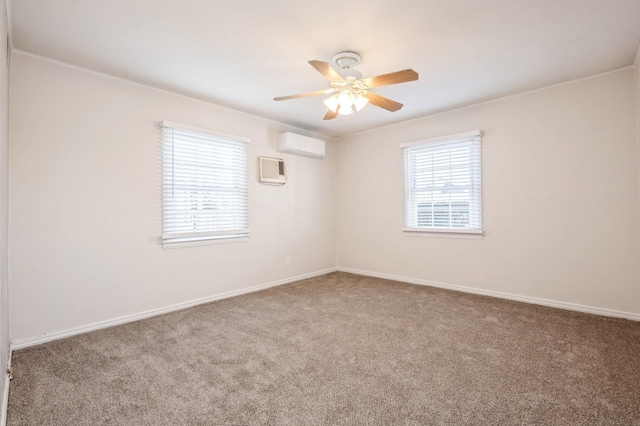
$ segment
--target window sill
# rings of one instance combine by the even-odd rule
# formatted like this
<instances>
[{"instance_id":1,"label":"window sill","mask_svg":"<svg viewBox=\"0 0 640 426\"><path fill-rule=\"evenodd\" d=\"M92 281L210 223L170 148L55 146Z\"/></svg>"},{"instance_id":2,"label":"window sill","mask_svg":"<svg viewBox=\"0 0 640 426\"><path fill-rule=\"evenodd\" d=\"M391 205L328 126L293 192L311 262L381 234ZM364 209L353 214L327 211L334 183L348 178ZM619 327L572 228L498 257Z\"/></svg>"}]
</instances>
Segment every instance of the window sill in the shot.
<instances>
[{"instance_id":1,"label":"window sill","mask_svg":"<svg viewBox=\"0 0 640 426\"><path fill-rule=\"evenodd\" d=\"M403 231L406 236L415 237L440 238L467 239L474 239L478 240L484 238L484 232L481 230L470 230L466 229L462 230L448 229L435 229L413 228L404 228Z\"/></svg>"},{"instance_id":2,"label":"window sill","mask_svg":"<svg viewBox=\"0 0 640 426\"><path fill-rule=\"evenodd\" d=\"M161 242L163 249L172 249L194 247L210 245L244 242L249 240L249 235L242 235L244 236L216 237L192 238L182 238L171 240L166 240Z\"/></svg>"}]
</instances>

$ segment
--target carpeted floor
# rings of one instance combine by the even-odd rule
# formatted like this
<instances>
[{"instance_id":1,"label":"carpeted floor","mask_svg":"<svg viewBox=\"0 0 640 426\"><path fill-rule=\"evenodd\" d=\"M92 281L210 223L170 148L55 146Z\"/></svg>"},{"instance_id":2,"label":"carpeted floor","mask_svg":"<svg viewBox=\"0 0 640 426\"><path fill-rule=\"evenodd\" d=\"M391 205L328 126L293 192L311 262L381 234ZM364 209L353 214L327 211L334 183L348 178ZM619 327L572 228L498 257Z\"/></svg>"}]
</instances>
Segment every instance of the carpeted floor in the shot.
<instances>
[{"instance_id":1,"label":"carpeted floor","mask_svg":"<svg viewBox=\"0 0 640 426\"><path fill-rule=\"evenodd\" d=\"M418 425L422 424L473 425L537 424L544 425L640 425L640 323L590 315L342 273L327 275L18 351L13 354L15 377L10 385L8 425L321 425Z\"/></svg>"}]
</instances>

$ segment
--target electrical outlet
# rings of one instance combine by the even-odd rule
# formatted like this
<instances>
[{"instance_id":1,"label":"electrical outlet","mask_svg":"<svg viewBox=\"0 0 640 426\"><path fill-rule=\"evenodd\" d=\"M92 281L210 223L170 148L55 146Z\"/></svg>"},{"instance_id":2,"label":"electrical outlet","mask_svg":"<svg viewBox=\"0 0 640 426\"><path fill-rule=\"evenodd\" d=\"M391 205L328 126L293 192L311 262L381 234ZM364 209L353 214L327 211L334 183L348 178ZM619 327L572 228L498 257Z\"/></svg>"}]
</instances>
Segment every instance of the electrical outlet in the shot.
<instances>
[{"instance_id":1,"label":"electrical outlet","mask_svg":"<svg viewBox=\"0 0 640 426\"><path fill-rule=\"evenodd\" d=\"M292 262L292 260L290 256L287 256L285 259L285 265L287 266L291 266Z\"/></svg>"}]
</instances>

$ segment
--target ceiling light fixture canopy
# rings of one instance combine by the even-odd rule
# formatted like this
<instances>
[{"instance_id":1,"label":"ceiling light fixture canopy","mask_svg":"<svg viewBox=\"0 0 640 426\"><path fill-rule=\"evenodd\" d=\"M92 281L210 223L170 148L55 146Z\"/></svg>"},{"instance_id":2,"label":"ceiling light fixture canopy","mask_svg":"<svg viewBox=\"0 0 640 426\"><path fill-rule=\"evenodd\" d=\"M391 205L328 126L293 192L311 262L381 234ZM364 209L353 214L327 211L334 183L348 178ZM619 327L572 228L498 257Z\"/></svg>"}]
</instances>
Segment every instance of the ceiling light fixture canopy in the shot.
<instances>
[{"instance_id":1,"label":"ceiling light fixture canopy","mask_svg":"<svg viewBox=\"0 0 640 426\"><path fill-rule=\"evenodd\" d=\"M344 51L338 53L333 56L332 61L339 69L348 69L356 66L360 63L361 59L360 55L358 53L349 51Z\"/></svg>"}]
</instances>

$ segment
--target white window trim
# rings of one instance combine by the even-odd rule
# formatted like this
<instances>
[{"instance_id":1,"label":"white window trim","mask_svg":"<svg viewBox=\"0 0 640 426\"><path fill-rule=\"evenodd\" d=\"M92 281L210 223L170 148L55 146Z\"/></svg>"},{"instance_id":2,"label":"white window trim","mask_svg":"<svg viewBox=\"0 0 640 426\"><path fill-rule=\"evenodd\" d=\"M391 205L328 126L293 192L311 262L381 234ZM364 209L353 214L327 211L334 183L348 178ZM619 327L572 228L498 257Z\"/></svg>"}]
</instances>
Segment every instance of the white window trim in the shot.
<instances>
[{"instance_id":1,"label":"white window trim","mask_svg":"<svg viewBox=\"0 0 640 426\"><path fill-rule=\"evenodd\" d=\"M437 233L460 234L483 234L484 232L483 230L473 229L466 229L444 228L414 228L404 227L403 230L404 232L425 233Z\"/></svg>"},{"instance_id":2,"label":"white window trim","mask_svg":"<svg viewBox=\"0 0 640 426\"><path fill-rule=\"evenodd\" d=\"M484 232L480 233L470 233L466 232L462 233L442 232L425 231L410 231L404 230L404 237L429 238L459 239L482 240L484 237Z\"/></svg>"},{"instance_id":3,"label":"white window trim","mask_svg":"<svg viewBox=\"0 0 640 426\"><path fill-rule=\"evenodd\" d=\"M224 231L201 233L162 233L160 241L164 249L169 249L200 246L216 244L232 243L248 241L249 237L249 228ZM166 120L159 122L159 127L161 131L163 127L209 135L221 140L230 142L250 144L252 139L238 136L174 122ZM163 232L164 230L164 212L163 214ZM164 210L164 194L162 204ZM160 174L164 175L164 171Z\"/></svg>"},{"instance_id":4,"label":"white window trim","mask_svg":"<svg viewBox=\"0 0 640 426\"><path fill-rule=\"evenodd\" d=\"M160 122L160 130L163 127L168 127L176 129L200 133L209 135L232 142L243 142L251 145L251 139L226 133L219 132L208 129L187 125L165 120Z\"/></svg>"},{"instance_id":5,"label":"white window trim","mask_svg":"<svg viewBox=\"0 0 640 426\"><path fill-rule=\"evenodd\" d=\"M208 238L200 240L190 240L180 241L176 240L168 242L166 241L162 243L164 250L172 249L205 246L210 245L223 244L245 242L249 240L249 236L242 236L240 237L232 237L212 239L213 238Z\"/></svg>"},{"instance_id":6,"label":"white window trim","mask_svg":"<svg viewBox=\"0 0 640 426\"><path fill-rule=\"evenodd\" d=\"M403 233L407 236L435 236L445 238L482 239L484 236L484 221L482 217L482 206L481 209L481 229L467 229L445 228L429 228L403 227ZM425 139L403 143L399 145L402 153L404 149L415 146L436 143L444 143L473 138L482 138L482 131L478 130L474 130L440 137ZM403 175L406 174L406 165L403 157ZM406 183L403 178L403 192L406 192ZM406 215L406 198L404 204L403 215ZM479 180L482 182L482 173ZM482 195L479 196L482 204ZM480 145L482 148L482 140Z\"/></svg>"},{"instance_id":7,"label":"white window trim","mask_svg":"<svg viewBox=\"0 0 640 426\"><path fill-rule=\"evenodd\" d=\"M473 138L482 136L482 132L479 130L474 130L472 131L464 132L445 136L415 141L399 144L400 148L408 148L413 146L427 144L437 142L442 142L442 143L465 139Z\"/></svg>"}]
</instances>

